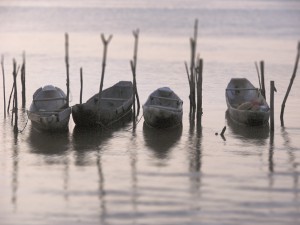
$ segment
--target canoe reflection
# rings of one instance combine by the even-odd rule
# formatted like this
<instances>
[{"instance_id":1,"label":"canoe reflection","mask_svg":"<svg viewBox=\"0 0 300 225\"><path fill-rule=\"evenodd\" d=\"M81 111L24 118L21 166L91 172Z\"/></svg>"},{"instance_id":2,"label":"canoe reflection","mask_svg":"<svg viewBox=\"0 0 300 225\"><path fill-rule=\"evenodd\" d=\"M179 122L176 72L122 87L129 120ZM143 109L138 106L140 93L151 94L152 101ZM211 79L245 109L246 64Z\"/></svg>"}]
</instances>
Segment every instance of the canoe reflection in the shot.
<instances>
[{"instance_id":1,"label":"canoe reflection","mask_svg":"<svg viewBox=\"0 0 300 225\"><path fill-rule=\"evenodd\" d=\"M247 139L251 139L264 140L268 138L269 136L269 126L268 124L264 126L248 126L240 124L239 124L231 119L227 110L225 115L227 122L227 124L229 128L232 132L234 134L237 136L240 136Z\"/></svg>"},{"instance_id":2,"label":"canoe reflection","mask_svg":"<svg viewBox=\"0 0 300 225\"><path fill-rule=\"evenodd\" d=\"M74 150L79 151L85 151L94 150L96 149L102 144L110 137L112 136L112 131L103 129L98 127L87 128L85 127L79 127L75 126L73 130L73 144Z\"/></svg>"},{"instance_id":3,"label":"canoe reflection","mask_svg":"<svg viewBox=\"0 0 300 225\"><path fill-rule=\"evenodd\" d=\"M73 144L74 150L79 151L86 151L98 149L106 140L112 137L113 132L117 131L121 129L126 129L127 126L131 126L130 122L132 117L132 116L131 112L124 117L118 121L111 125L106 127L88 126L75 126L73 130Z\"/></svg>"},{"instance_id":4,"label":"canoe reflection","mask_svg":"<svg viewBox=\"0 0 300 225\"><path fill-rule=\"evenodd\" d=\"M149 126L144 122L143 127L143 132L144 138L146 145L147 146L154 151L156 157L159 158L163 159L167 157L170 149L178 142L182 134L182 126L178 126L173 128L163 129L159 129L153 128Z\"/></svg>"},{"instance_id":5,"label":"canoe reflection","mask_svg":"<svg viewBox=\"0 0 300 225\"><path fill-rule=\"evenodd\" d=\"M51 155L61 155L65 153L68 150L69 146L69 132L60 132L56 133L52 132L41 132L33 128L32 127L30 133L29 137L28 142L31 147L31 151L34 153L40 154Z\"/></svg>"}]
</instances>

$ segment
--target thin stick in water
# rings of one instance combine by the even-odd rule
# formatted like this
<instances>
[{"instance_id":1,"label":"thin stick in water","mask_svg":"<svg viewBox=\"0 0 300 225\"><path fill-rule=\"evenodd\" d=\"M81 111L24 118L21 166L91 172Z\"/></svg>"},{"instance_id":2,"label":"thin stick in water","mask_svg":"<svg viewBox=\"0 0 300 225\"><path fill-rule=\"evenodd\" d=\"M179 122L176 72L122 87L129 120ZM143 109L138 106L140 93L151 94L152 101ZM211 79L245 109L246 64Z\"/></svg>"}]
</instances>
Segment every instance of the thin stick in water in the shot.
<instances>
[{"instance_id":1,"label":"thin stick in water","mask_svg":"<svg viewBox=\"0 0 300 225\"><path fill-rule=\"evenodd\" d=\"M296 59L293 72L288 88L285 96L281 106L280 121L281 119L281 126L284 127L284 121L283 117L284 115L285 105L293 84L294 80L295 79L298 66L300 54L300 40L298 43L298 47L297 52Z\"/></svg>"},{"instance_id":2,"label":"thin stick in water","mask_svg":"<svg viewBox=\"0 0 300 225\"><path fill-rule=\"evenodd\" d=\"M226 126L224 126L220 134L222 136L224 136L224 134L226 130Z\"/></svg>"},{"instance_id":3,"label":"thin stick in water","mask_svg":"<svg viewBox=\"0 0 300 225\"><path fill-rule=\"evenodd\" d=\"M23 52L23 63L21 69L21 76L22 92L22 108L25 108L26 106L26 68L25 70L26 66L26 63L25 52Z\"/></svg>"},{"instance_id":4,"label":"thin stick in water","mask_svg":"<svg viewBox=\"0 0 300 225\"><path fill-rule=\"evenodd\" d=\"M266 99L265 88L265 84L264 69L264 61L260 61L260 67L261 83L261 92L262 96Z\"/></svg>"},{"instance_id":5,"label":"thin stick in water","mask_svg":"<svg viewBox=\"0 0 300 225\"><path fill-rule=\"evenodd\" d=\"M261 85L260 74L257 62L255 62L255 65L258 77L259 85L261 91L262 86L261 88Z\"/></svg>"},{"instance_id":6,"label":"thin stick in water","mask_svg":"<svg viewBox=\"0 0 300 225\"><path fill-rule=\"evenodd\" d=\"M2 70L3 84L3 91L4 107L4 118L6 118L6 100L5 85L5 78L4 63L4 57L2 54L1 59L1 66Z\"/></svg>"},{"instance_id":7,"label":"thin stick in water","mask_svg":"<svg viewBox=\"0 0 300 225\"><path fill-rule=\"evenodd\" d=\"M15 59L13 59L13 71L14 87L14 109L13 111L15 115L14 132L15 134L18 133L18 107L17 90L17 79L16 81L17 75L17 69L16 69L17 67Z\"/></svg>"},{"instance_id":8,"label":"thin stick in water","mask_svg":"<svg viewBox=\"0 0 300 225\"><path fill-rule=\"evenodd\" d=\"M274 133L274 93L276 90L274 81L270 81L270 132Z\"/></svg>"},{"instance_id":9,"label":"thin stick in water","mask_svg":"<svg viewBox=\"0 0 300 225\"><path fill-rule=\"evenodd\" d=\"M198 65L196 69L197 83L197 120L199 125L201 126L202 123L201 120L203 112L202 105L202 92L203 74L203 59L199 59L198 61Z\"/></svg>"},{"instance_id":10,"label":"thin stick in water","mask_svg":"<svg viewBox=\"0 0 300 225\"><path fill-rule=\"evenodd\" d=\"M66 70L66 74L67 78L66 78L67 94L67 107L69 107L69 84L70 86L69 81L69 38L68 33L65 33L65 58Z\"/></svg>"},{"instance_id":11,"label":"thin stick in water","mask_svg":"<svg viewBox=\"0 0 300 225\"><path fill-rule=\"evenodd\" d=\"M83 75L82 66L80 69L80 104L82 104L82 98L83 84Z\"/></svg>"},{"instance_id":12,"label":"thin stick in water","mask_svg":"<svg viewBox=\"0 0 300 225\"><path fill-rule=\"evenodd\" d=\"M14 85L13 83L12 88L10 94L8 105L7 110L8 115L9 113L10 105L12 96L14 89ZM18 74L19 70L20 67L18 65L17 73L15 74Z\"/></svg>"},{"instance_id":13,"label":"thin stick in water","mask_svg":"<svg viewBox=\"0 0 300 225\"><path fill-rule=\"evenodd\" d=\"M135 86L134 88L135 84L135 72L134 63L131 59L130 63L131 69L133 76L133 94L132 99L133 105L132 103L133 109L133 117L134 127L135 125L135 117L136 113L135 100Z\"/></svg>"},{"instance_id":14,"label":"thin stick in water","mask_svg":"<svg viewBox=\"0 0 300 225\"><path fill-rule=\"evenodd\" d=\"M191 56L190 60L190 81L192 81L188 84L190 84L190 97L189 95L190 101L190 115L192 115L194 117L196 109L196 86L194 70L195 70L195 61L196 53L197 41L198 25L198 21L196 18L194 25L194 37L192 38L190 38Z\"/></svg>"},{"instance_id":15,"label":"thin stick in water","mask_svg":"<svg viewBox=\"0 0 300 225\"><path fill-rule=\"evenodd\" d=\"M132 72L133 74L133 83L134 95L134 99L133 104L135 104L135 97L137 101L137 116L139 115L140 109L140 105L139 96L137 90L136 75L137 59L138 45L139 33L139 29L135 30L137 31L133 31L133 35L135 39L134 47L133 64ZM134 117L135 115L135 107L134 109Z\"/></svg>"},{"instance_id":16,"label":"thin stick in water","mask_svg":"<svg viewBox=\"0 0 300 225\"><path fill-rule=\"evenodd\" d=\"M111 34L107 40L106 41L104 34L101 34L101 39L104 46L102 62L102 68L101 79L99 91L98 96L98 112L100 109L100 103L102 92L104 79L106 63L107 53L107 49L108 45L110 42L113 36ZM100 123L100 113L98 113L98 120Z\"/></svg>"}]
</instances>

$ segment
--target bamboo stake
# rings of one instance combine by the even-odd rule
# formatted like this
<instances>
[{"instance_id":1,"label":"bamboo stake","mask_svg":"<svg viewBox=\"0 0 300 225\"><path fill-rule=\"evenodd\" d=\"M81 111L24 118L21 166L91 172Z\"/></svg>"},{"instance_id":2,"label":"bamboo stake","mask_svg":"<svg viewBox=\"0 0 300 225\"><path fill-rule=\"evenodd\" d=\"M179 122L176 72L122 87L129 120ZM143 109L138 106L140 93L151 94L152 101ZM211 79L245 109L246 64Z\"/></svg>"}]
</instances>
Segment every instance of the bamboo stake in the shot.
<instances>
[{"instance_id":1,"label":"bamboo stake","mask_svg":"<svg viewBox=\"0 0 300 225\"><path fill-rule=\"evenodd\" d=\"M13 71L14 87L14 109L13 111L15 115L14 132L15 134L18 133L18 107L17 90L17 79L16 81L17 73L17 67L15 59L13 59Z\"/></svg>"},{"instance_id":2,"label":"bamboo stake","mask_svg":"<svg viewBox=\"0 0 300 225\"><path fill-rule=\"evenodd\" d=\"M284 119L283 119L285 107L286 102L290 92L291 88L293 84L294 80L295 79L298 66L300 54L300 40L298 43L298 47L297 52L296 59L293 72L288 88L285 96L281 106L280 121L281 119L281 126L284 127Z\"/></svg>"},{"instance_id":3,"label":"bamboo stake","mask_svg":"<svg viewBox=\"0 0 300 225\"><path fill-rule=\"evenodd\" d=\"M13 106L11 120L11 126L14 126L14 112L13 109L14 111L15 100L13 97ZM14 90L14 89L13 88L13 90Z\"/></svg>"},{"instance_id":4,"label":"bamboo stake","mask_svg":"<svg viewBox=\"0 0 300 225\"><path fill-rule=\"evenodd\" d=\"M135 68L134 63L131 59L130 63L131 69L133 76L133 94L132 98L133 106L133 121L135 125L136 106L135 108Z\"/></svg>"},{"instance_id":5,"label":"bamboo stake","mask_svg":"<svg viewBox=\"0 0 300 225\"><path fill-rule=\"evenodd\" d=\"M192 80L191 82L191 76L190 76L187 62L184 62L185 67L187 76L189 82L190 88L192 84L191 85Z\"/></svg>"},{"instance_id":6,"label":"bamboo stake","mask_svg":"<svg viewBox=\"0 0 300 225\"><path fill-rule=\"evenodd\" d=\"M70 86L69 79L69 38L68 33L65 33L65 58L66 70L66 74L67 78L66 78L67 94L67 107L69 107L69 84Z\"/></svg>"},{"instance_id":7,"label":"bamboo stake","mask_svg":"<svg viewBox=\"0 0 300 225\"><path fill-rule=\"evenodd\" d=\"M265 90L265 84L264 69L264 61L260 61L261 78L261 92L262 96L266 99Z\"/></svg>"},{"instance_id":8,"label":"bamboo stake","mask_svg":"<svg viewBox=\"0 0 300 225\"><path fill-rule=\"evenodd\" d=\"M202 105L202 92L203 74L203 59L199 59L198 61L198 65L196 69L197 81L197 122L199 119L199 123L198 123L201 127L201 120L203 112Z\"/></svg>"},{"instance_id":9,"label":"bamboo stake","mask_svg":"<svg viewBox=\"0 0 300 225\"><path fill-rule=\"evenodd\" d=\"M134 98L133 104L135 105L135 97L137 101L137 116L139 115L140 109L140 105L139 96L137 91L136 76L137 57L138 47L139 33L139 29L135 30L137 31L133 31L133 35L135 39L134 48L133 63L134 67L133 78L134 97ZM135 115L135 106L134 107L134 117Z\"/></svg>"},{"instance_id":10,"label":"bamboo stake","mask_svg":"<svg viewBox=\"0 0 300 225\"><path fill-rule=\"evenodd\" d=\"M104 46L102 62L102 68L101 79L99 91L98 96L98 110L100 110L100 103L102 92L104 79L106 63L107 53L107 49L108 45L112 38L112 36L111 34L107 40L106 41L104 34L101 34L101 39ZM98 113L98 119L100 123L100 113Z\"/></svg>"},{"instance_id":11,"label":"bamboo stake","mask_svg":"<svg viewBox=\"0 0 300 225\"><path fill-rule=\"evenodd\" d=\"M190 73L191 80L190 95L190 102L193 113L194 112L196 107L195 90L195 77L194 73L195 65L195 55L196 49L195 41L192 39L190 39L191 52Z\"/></svg>"},{"instance_id":12,"label":"bamboo stake","mask_svg":"<svg viewBox=\"0 0 300 225\"><path fill-rule=\"evenodd\" d=\"M262 88L261 83L260 74L257 62L255 62L255 65L258 77L259 84L260 90L260 92Z\"/></svg>"},{"instance_id":13,"label":"bamboo stake","mask_svg":"<svg viewBox=\"0 0 300 225\"><path fill-rule=\"evenodd\" d=\"M10 105L12 96L14 89L14 84L13 84L10 94L8 105L7 110L8 115L9 113ZM16 75L17 73L18 75L19 69L21 67L18 67Z\"/></svg>"},{"instance_id":14,"label":"bamboo stake","mask_svg":"<svg viewBox=\"0 0 300 225\"><path fill-rule=\"evenodd\" d=\"M277 91L275 87L274 81L271 81L270 84L270 132L273 133L274 131L274 92Z\"/></svg>"},{"instance_id":15,"label":"bamboo stake","mask_svg":"<svg viewBox=\"0 0 300 225\"><path fill-rule=\"evenodd\" d=\"M80 69L80 104L82 104L82 98L83 84L83 77L82 66Z\"/></svg>"},{"instance_id":16,"label":"bamboo stake","mask_svg":"<svg viewBox=\"0 0 300 225\"><path fill-rule=\"evenodd\" d=\"M190 116L193 116L194 119L194 117L196 109L196 90L195 73L194 75L195 67L195 61L197 42L198 25L198 21L196 18L194 25L194 37L192 38L190 38L191 56L190 61L190 71L188 74L190 89L190 93L189 97L190 101Z\"/></svg>"},{"instance_id":17,"label":"bamboo stake","mask_svg":"<svg viewBox=\"0 0 300 225\"><path fill-rule=\"evenodd\" d=\"M4 63L4 57L2 54L1 59L2 74L3 80L3 91L4 107L4 118L6 118L6 101L5 86L5 78Z\"/></svg>"},{"instance_id":18,"label":"bamboo stake","mask_svg":"<svg viewBox=\"0 0 300 225\"><path fill-rule=\"evenodd\" d=\"M22 92L22 108L26 108L26 71L25 69L26 65L25 52L23 52L23 63L21 69L21 76Z\"/></svg>"},{"instance_id":19,"label":"bamboo stake","mask_svg":"<svg viewBox=\"0 0 300 225\"><path fill-rule=\"evenodd\" d=\"M10 93L8 105L7 110L8 116L9 114L9 112L11 100L14 89L14 85L13 85ZM13 105L14 105L14 104L13 103Z\"/></svg>"},{"instance_id":20,"label":"bamboo stake","mask_svg":"<svg viewBox=\"0 0 300 225\"><path fill-rule=\"evenodd\" d=\"M139 29L135 30L137 31L133 31L133 35L135 39L134 46L134 51L133 60L135 68L136 68L137 60L138 44L139 33Z\"/></svg>"}]
</instances>

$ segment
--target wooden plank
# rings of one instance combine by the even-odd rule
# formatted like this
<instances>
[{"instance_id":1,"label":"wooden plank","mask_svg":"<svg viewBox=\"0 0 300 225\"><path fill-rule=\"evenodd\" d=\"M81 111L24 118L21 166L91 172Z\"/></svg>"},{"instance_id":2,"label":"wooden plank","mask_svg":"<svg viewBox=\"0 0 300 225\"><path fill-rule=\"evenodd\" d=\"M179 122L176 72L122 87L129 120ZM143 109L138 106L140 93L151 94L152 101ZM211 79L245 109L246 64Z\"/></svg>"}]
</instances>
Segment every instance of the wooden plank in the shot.
<instances>
[{"instance_id":1,"label":"wooden plank","mask_svg":"<svg viewBox=\"0 0 300 225\"><path fill-rule=\"evenodd\" d=\"M32 100L35 102L47 101L62 100L66 100L66 98L61 97L59 98L48 98L40 99Z\"/></svg>"},{"instance_id":2,"label":"wooden plank","mask_svg":"<svg viewBox=\"0 0 300 225\"><path fill-rule=\"evenodd\" d=\"M151 96L151 99L154 98L165 100L173 101L177 101L180 102L180 100L176 99L163 97L155 96Z\"/></svg>"},{"instance_id":3,"label":"wooden plank","mask_svg":"<svg viewBox=\"0 0 300 225\"><path fill-rule=\"evenodd\" d=\"M258 88L227 88L226 91L231 91L240 90L244 91L249 90L258 90Z\"/></svg>"}]
</instances>

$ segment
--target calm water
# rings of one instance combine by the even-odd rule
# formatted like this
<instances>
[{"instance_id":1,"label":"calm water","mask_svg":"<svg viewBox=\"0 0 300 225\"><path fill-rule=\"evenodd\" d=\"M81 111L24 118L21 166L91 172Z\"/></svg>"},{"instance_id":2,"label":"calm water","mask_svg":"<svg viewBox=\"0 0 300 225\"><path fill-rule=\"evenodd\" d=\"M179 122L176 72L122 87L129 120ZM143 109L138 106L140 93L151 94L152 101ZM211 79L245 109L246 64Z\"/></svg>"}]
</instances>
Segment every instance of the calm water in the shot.
<instances>
[{"instance_id":1,"label":"calm water","mask_svg":"<svg viewBox=\"0 0 300 225\"><path fill-rule=\"evenodd\" d=\"M15 138L10 123L11 117L0 119L0 224L8 225L27 224L173 224L229 224L300 224L300 107L300 83L297 75L286 106L285 115L285 128L280 127L280 107L293 71L297 43L300 39L300 2L291 0L193 0L183 1L175 0L149 1L145 0L105 1L84 0L42 1L33 0L23 1L1 0L0 5L0 53L5 56L6 96L10 93L12 78L12 57L20 63L22 52L26 51L27 69L27 107L29 107L33 92L42 85L51 84L58 86L65 90L64 33L68 31L70 39L71 106L79 102L79 69L83 66L84 80L83 100L87 99L98 90L100 81L102 49L100 34L113 34L113 39L109 45L107 67L104 87L108 87L120 80L132 80L129 64L133 53L133 41L132 30L140 29L137 76L138 87L141 103L145 102L148 95L155 89L162 86L170 86L184 101L183 127L177 129L157 131L145 127L143 117L134 132L130 122L111 130L77 130L71 118L67 134L46 134L34 132L29 121L24 131ZM224 90L231 77L247 77L253 84L258 85L254 61L265 60L267 99L269 101L269 82L274 79L277 90L275 97L275 135L270 137L268 128L247 128L237 126L227 118ZM195 17L199 20L198 50L204 61L203 105L204 111L202 128L198 129L188 120L189 103L188 99L189 89L183 61L189 61L189 39L192 35ZM20 129L25 126L27 118L25 113L19 109ZM225 140L214 134L221 131L226 125ZM3 90L1 84L0 105L3 106Z\"/></svg>"}]
</instances>

